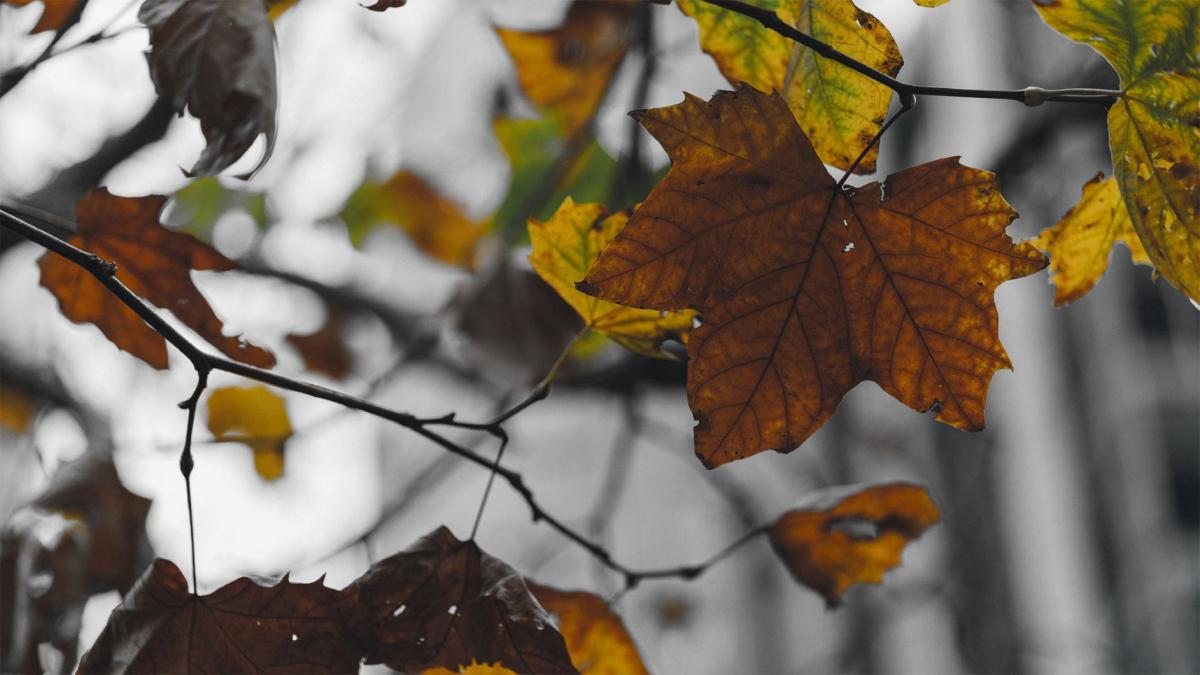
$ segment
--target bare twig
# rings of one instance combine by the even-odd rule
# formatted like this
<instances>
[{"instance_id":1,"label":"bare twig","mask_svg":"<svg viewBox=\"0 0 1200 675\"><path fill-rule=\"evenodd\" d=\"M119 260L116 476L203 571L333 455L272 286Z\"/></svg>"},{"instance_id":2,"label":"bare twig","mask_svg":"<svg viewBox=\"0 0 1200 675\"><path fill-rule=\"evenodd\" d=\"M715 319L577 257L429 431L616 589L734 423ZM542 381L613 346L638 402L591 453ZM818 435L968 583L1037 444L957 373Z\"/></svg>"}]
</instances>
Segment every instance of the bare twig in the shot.
<instances>
[{"instance_id":1,"label":"bare twig","mask_svg":"<svg viewBox=\"0 0 1200 675\"><path fill-rule=\"evenodd\" d=\"M843 65L891 89L902 97L924 95L950 97L1009 100L1021 102L1028 106L1037 106L1047 101L1095 104L1109 106L1123 93L1121 91L1084 88L1050 89L1033 86L1015 90L969 89L916 85L898 80L878 71L850 56L784 22L775 12L763 9L738 0L702 0L707 3L756 20L764 26L815 51L820 55Z\"/></svg>"},{"instance_id":2,"label":"bare twig","mask_svg":"<svg viewBox=\"0 0 1200 675\"><path fill-rule=\"evenodd\" d=\"M0 225L67 259L87 271L192 363L200 379L196 391L184 406L189 409L189 429L194 417L194 401L203 389L204 379L211 370L223 371L283 389L329 401L391 421L427 439L444 450L491 471L508 483L525 501L535 522L542 521L610 568L625 576L627 590L631 589L644 579L678 578L691 580L761 533L763 528L754 528L707 560L698 564L667 568L639 570L618 562L606 548L588 538L545 510L537 500L520 473L498 466L494 462L432 430L438 424L488 431L502 439L506 437L499 425L549 393L549 383L545 379L531 395L488 425L471 425L453 422L453 415L431 419L422 419L405 412L393 410L335 390L207 353L192 343L116 277L116 265L68 243L5 211L0 208ZM186 476L185 458L190 458L190 433L180 465ZM556 373L560 364L556 364L551 373Z\"/></svg>"}]
</instances>

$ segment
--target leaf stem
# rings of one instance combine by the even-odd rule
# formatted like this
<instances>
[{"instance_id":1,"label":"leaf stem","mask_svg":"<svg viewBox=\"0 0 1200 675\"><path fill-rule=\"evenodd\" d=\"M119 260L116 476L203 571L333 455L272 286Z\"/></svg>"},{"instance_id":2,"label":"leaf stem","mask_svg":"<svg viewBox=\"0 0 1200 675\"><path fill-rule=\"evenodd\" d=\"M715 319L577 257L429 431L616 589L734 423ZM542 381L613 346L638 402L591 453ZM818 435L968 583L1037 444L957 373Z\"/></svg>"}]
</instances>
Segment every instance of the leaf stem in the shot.
<instances>
[{"instance_id":1,"label":"leaf stem","mask_svg":"<svg viewBox=\"0 0 1200 675\"><path fill-rule=\"evenodd\" d=\"M850 166L843 174L836 186L836 191L840 192L849 178L865 157L887 131L902 115L915 107L916 101L916 96L900 96L901 107L889 117L859 154Z\"/></svg>"},{"instance_id":2,"label":"leaf stem","mask_svg":"<svg viewBox=\"0 0 1200 675\"><path fill-rule=\"evenodd\" d=\"M283 389L333 402L390 421L410 430L450 453L491 471L510 485L527 504L534 522L543 521L562 536L578 545L607 567L625 576L627 584L635 585L642 579L669 578L693 579L759 533L761 528L752 530L703 563L664 569L638 570L615 560L608 550L567 525L542 507L520 473L505 468L428 428L439 424L493 432L492 427L504 434L500 424L547 395L552 382L575 341L585 333L581 331L568 345L545 378L526 399L499 416L488 425L474 425L453 422L453 415L432 419L422 419L405 412L393 410L335 390L207 353L192 343L116 277L116 265L48 233L0 207L0 226L28 239L55 254L60 255L87 271L190 361L200 377L206 377L209 371L222 371ZM194 406L190 406L189 429L194 422ZM190 438L185 440L185 450L190 450ZM195 399L204 388L198 385Z\"/></svg>"},{"instance_id":3,"label":"leaf stem","mask_svg":"<svg viewBox=\"0 0 1200 675\"><path fill-rule=\"evenodd\" d=\"M1122 92L1118 91L1086 88L1046 89L1034 86L1015 90L972 89L916 85L898 80L874 69L852 57L784 22L775 12L757 7L740 0L702 0L707 3L756 20L764 26L815 51L820 55L843 65L891 89L901 96L925 95L947 97L1014 100L1031 107L1040 105L1046 101L1094 104L1108 106L1114 103Z\"/></svg>"},{"instance_id":4,"label":"leaf stem","mask_svg":"<svg viewBox=\"0 0 1200 675\"><path fill-rule=\"evenodd\" d=\"M207 386L209 370L207 366L197 366L197 384L191 396L179 404L180 408L186 409L188 413L183 450L180 457L180 470L185 480L191 560L192 586L192 595L198 598L198 589L193 502L190 477L194 467L194 460L191 452L191 448L196 411L200 396Z\"/></svg>"}]
</instances>

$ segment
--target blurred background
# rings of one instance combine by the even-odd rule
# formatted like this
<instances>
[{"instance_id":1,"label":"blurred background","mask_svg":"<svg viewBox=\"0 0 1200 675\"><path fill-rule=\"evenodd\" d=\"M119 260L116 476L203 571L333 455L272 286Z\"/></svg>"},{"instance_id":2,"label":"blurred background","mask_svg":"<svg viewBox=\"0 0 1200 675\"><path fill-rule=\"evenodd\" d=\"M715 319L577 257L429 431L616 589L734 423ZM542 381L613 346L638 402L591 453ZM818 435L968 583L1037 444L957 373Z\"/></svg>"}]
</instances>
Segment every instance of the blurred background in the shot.
<instances>
[{"instance_id":1,"label":"blurred background","mask_svg":"<svg viewBox=\"0 0 1200 675\"><path fill-rule=\"evenodd\" d=\"M929 487L944 516L879 587L855 587L836 611L792 580L760 539L693 581L647 581L615 602L651 671L672 673L1197 672L1200 654L1200 315L1183 296L1117 248L1108 273L1084 299L1056 311L1046 273L1004 284L996 294L1002 339L1014 365L991 382L986 431L967 435L912 412L868 382L854 389L825 428L791 454L765 453L706 472L693 454L683 364L646 359L594 340L570 359L551 397L514 418L504 464L520 472L550 512L596 537L628 566L651 567L698 562L818 487L906 479ZM572 316L528 274L524 218L551 214L564 193L617 207L640 201L667 157L625 114L730 87L698 45L695 23L673 6L650 6L638 16L649 37L630 49L585 137L526 136L546 161L530 175L503 148L504 124L538 124L494 27L539 31L559 26L569 5L555 0L416 0L380 15L350 0L303 0L278 17L279 141L273 157L255 178L194 181L183 174L204 147L198 123L155 101L134 1L93 0L62 46L104 31L114 36L49 58L0 99L0 202L67 236L81 194L99 183L119 195L175 194L165 218L240 262L243 271L192 275L231 332L273 349L280 371L417 414L484 419L530 390L570 336ZM5 232L0 253L0 521L9 522L8 556L32 546L41 556L9 594L4 642L34 644L40 669L67 669L94 640L120 595L86 582L97 566L117 564L112 542L188 565L187 513L178 462L194 371L176 352L167 371L155 371L110 344L94 326L69 323L37 280L40 249ZM442 524L466 538L488 475L397 426L279 390L291 422L281 477L266 481L246 444L220 441L198 423L193 481L199 589L207 593L238 576L279 576L343 587L370 565ZM1050 225L1078 200L1083 182L1110 167L1102 108L926 98L882 140L879 176L949 154L999 174L1004 195L1022 215L1009 231L1019 241ZM924 84L1000 88L1116 85L1115 76L1095 53L1047 29L1026 0L956 0L934 11L896 0L857 0L892 30L906 60L900 78ZM540 582L612 596L623 582L549 528L531 522L522 499L498 483L480 527L480 547ZM399 170L416 176L468 219L499 234L466 266L435 261L406 230L358 207ZM27 35L42 9L0 5L0 73L37 58L51 34ZM345 372L316 371L289 335L312 335L332 320L345 344ZM59 510L84 510L91 540L73 540L69 523L40 520L33 546L27 508L55 480ZM80 457L113 461L109 488L82 488L62 471ZM144 530L99 520L148 509ZM490 457L495 440L460 433L455 437ZM258 161L260 142L227 175L241 173ZM216 372L211 387L250 384ZM141 573L132 558L109 577Z\"/></svg>"}]
</instances>

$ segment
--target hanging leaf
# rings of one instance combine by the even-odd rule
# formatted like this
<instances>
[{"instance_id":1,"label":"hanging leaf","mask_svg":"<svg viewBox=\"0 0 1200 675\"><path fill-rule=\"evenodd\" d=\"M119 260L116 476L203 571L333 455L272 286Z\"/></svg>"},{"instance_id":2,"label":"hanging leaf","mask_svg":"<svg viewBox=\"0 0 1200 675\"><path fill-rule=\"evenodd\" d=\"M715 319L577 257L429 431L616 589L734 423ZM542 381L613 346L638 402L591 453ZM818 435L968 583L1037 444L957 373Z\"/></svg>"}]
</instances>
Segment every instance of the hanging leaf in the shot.
<instances>
[{"instance_id":1,"label":"hanging leaf","mask_svg":"<svg viewBox=\"0 0 1200 675\"><path fill-rule=\"evenodd\" d=\"M892 95L891 89L798 43L763 27L757 20L700 0L679 0L679 7L698 22L702 49L712 55L723 75L733 84L745 82L762 91L781 91L800 128L805 132L822 161L845 171L877 132L885 118ZM753 0L750 4L776 12L784 22L886 75L896 76L904 61L888 29L877 18L855 6L851 0ZM871 173L875 170L877 145L870 150L856 169L856 173Z\"/></svg>"},{"instance_id":2,"label":"hanging leaf","mask_svg":"<svg viewBox=\"0 0 1200 675\"><path fill-rule=\"evenodd\" d=\"M384 663L396 670L415 671L442 666L451 669L476 662L501 665L523 673L575 673L562 638L539 603L532 597L520 575L503 562L482 552L472 541L460 542L443 526L404 551L378 562L343 592L352 602L361 605L369 618L361 628L361 642L367 646L367 663Z\"/></svg>"},{"instance_id":3,"label":"hanging leaf","mask_svg":"<svg viewBox=\"0 0 1200 675\"><path fill-rule=\"evenodd\" d=\"M571 6L562 25L554 30L527 32L498 28L497 33L514 62L522 89L539 110L560 115L566 136L573 136L591 121L609 86L615 72L635 38L637 5L627 0L576 0Z\"/></svg>"},{"instance_id":4,"label":"hanging leaf","mask_svg":"<svg viewBox=\"0 0 1200 675\"><path fill-rule=\"evenodd\" d=\"M594 594L580 591L566 592L526 580L527 586L544 608L556 617L568 651L577 669L584 674L621 673L631 675L648 673L629 633L621 619L604 600Z\"/></svg>"},{"instance_id":5,"label":"hanging leaf","mask_svg":"<svg viewBox=\"0 0 1200 675\"><path fill-rule=\"evenodd\" d=\"M358 672L358 647L343 628L345 617L352 609L339 592L324 586L321 580L305 584L292 583L287 577L274 586L260 586L246 576L238 579L205 596L190 595L187 582L175 564L158 558L110 616L105 629L79 665L78 673L254 673L273 672L306 673Z\"/></svg>"},{"instance_id":6,"label":"hanging leaf","mask_svg":"<svg viewBox=\"0 0 1200 675\"><path fill-rule=\"evenodd\" d=\"M116 277L137 294L161 308L170 310L178 319L231 358L262 368L272 367L276 361L269 351L222 334L223 324L191 280L190 270L233 270L236 265L209 246L187 235L164 228L157 219L167 197L153 195L136 199L111 195L104 187L90 191L79 203L77 214L78 233L68 242L116 265ZM167 367L166 341L89 273L58 255L47 253L40 258L41 284L55 295L64 316L77 323L94 323L115 345L160 370Z\"/></svg>"},{"instance_id":7,"label":"hanging leaf","mask_svg":"<svg viewBox=\"0 0 1200 675\"><path fill-rule=\"evenodd\" d=\"M145 0L138 12L138 19L149 28L151 49L148 56L151 77L159 95L169 98L175 112L182 115L185 108L200 121L207 146L189 174L206 175L220 173L243 155L260 135L265 135L266 147L257 165L250 172L238 177L247 178L261 168L273 152L276 135L277 93L274 32L265 2L257 0Z\"/></svg>"},{"instance_id":8,"label":"hanging leaf","mask_svg":"<svg viewBox=\"0 0 1200 675\"><path fill-rule=\"evenodd\" d=\"M1115 242L1120 242L1127 246L1135 263L1150 265L1150 261L1133 227L1114 178L1105 179L1100 173L1084 186L1082 199L1054 226L1043 231L1031 243L1050 256L1050 275L1055 287L1055 306L1062 306L1078 300L1091 289L1107 269L1112 248Z\"/></svg>"},{"instance_id":9,"label":"hanging leaf","mask_svg":"<svg viewBox=\"0 0 1200 675\"><path fill-rule=\"evenodd\" d=\"M688 399L696 419L695 450L708 468L770 449L789 453L821 426L855 384L868 379L916 411L936 410L938 420L965 430L983 429L987 387L994 371L1011 366L998 337L993 291L1002 281L1030 274L1046 266L1045 258L1029 244L1014 245L1004 230L1016 215L1000 194L993 174L961 165L956 158L938 160L891 175L886 182L839 190L781 99L744 86L736 92L720 92L708 103L689 95L682 104L636 113L635 117L661 142L673 161L672 169L593 266L580 290L627 306L660 309L699 308L703 321L689 339Z\"/></svg>"},{"instance_id":10,"label":"hanging leaf","mask_svg":"<svg viewBox=\"0 0 1200 675\"><path fill-rule=\"evenodd\" d=\"M239 442L249 445L253 452L255 470L265 480L273 482L284 474L284 455L285 443L293 432L284 401L261 384L248 387L227 387L213 390L207 401L208 417L207 425L217 440Z\"/></svg>"},{"instance_id":11,"label":"hanging leaf","mask_svg":"<svg viewBox=\"0 0 1200 675\"><path fill-rule=\"evenodd\" d=\"M786 512L767 530L773 547L796 580L821 594L830 607L837 606L850 585L867 583L880 584L886 571L899 565L904 547L940 520L940 513L924 488L906 483L893 483L861 488L842 488L822 491L812 496L811 505Z\"/></svg>"},{"instance_id":12,"label":"hanging leaf","mask_svg":"<svg viewBox=\"0 0 1200 675\"><path fill-rule=\"evenodd\" d=\"M1194 301L1200 303L1200 132L1200 3L1195 0L1053 0L1035 0L1035 6L1047 24L1070 39L1087 44L1101 54L1120 76L1122 91L1108 113L1109 143L1116 183L1132 223L1146 253L1160 274Z\"/></svg>"},{"instance_id":13,"label":"hanging leaf","mask_svg":"<svg viewBox=\"0 0 1200 675\"><path fill-rule=\"evenodd\" d=\"M490 223L474 221L467 216L459 205L441 195L422 178L403 169L381 184L368 182L359 188L348 200L342 214L353 245L359 246L371 230L380 223L388 223L402 228L409 236L416 247L438 261L470 269L473 265L476 245L490 230Z\"/></svg>"},{"instance_id":14,"label":"hanging leaf","mask_svg":"<svg viewBox=\"0 0 1200 675\"><path fill-rule=\"evenodd\" d=\"M586 327L601 333L632 351L649 356L666 357L659 348L665 340L672 339L684 342L696 316L695 312L688 310L667 312L627 307L586 295L575 289L575 282L582 280L603 249L625 226L629 219L627 212L619 212L609 215L601 204L576 204L568 197L550 220L544 223L531 219L528 226L533 247L529 259L536 273L579 313Z\"/></svg>"}]
</instances>

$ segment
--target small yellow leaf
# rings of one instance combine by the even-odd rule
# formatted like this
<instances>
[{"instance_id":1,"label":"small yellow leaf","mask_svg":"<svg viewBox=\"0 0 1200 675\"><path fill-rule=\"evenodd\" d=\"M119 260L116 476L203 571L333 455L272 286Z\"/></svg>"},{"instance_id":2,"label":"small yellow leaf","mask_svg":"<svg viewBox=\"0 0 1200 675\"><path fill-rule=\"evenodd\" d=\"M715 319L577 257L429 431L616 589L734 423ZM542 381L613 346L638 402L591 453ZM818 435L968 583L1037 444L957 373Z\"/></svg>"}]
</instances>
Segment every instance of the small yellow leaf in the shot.
<instances>
[{"instance_id":1,"label":"small yellow leaf","mask_svg":"<svg viewBox=\"0 0 1200 675\"><path fill-rule=\"evenodd\" d=\"M14 388L0 385L0 427L6 428L19 433L26 431L35 412L35 407L32 400L24 393Z\"/></svg>"},{"instance_id":2,"label":"small yellow leaf","mask_svg":"<svg viewBox=\"0 0 1200 675\"><path fill-rule=\"evenodd\" d=\"M284 443L293 433L284 401L260 384L248 387L227 387L213 391L208 400L208 427L218 440L240 442L250 446L253 451L256 471L265 480L272 481L282 476L284 469Z\"/></svg>"},{"instance_id":3,"label":"small yellow leaf","mask_svg":"<svg viewBox=\"0 0 1200 675\"><path fill-rule=\"evenodd\" d=\"M269 17L272 22L276 21L281 15L296 4L299 0L268 0L268 13Z\"/></svg>"},{"instance_id":4,"label":"small yellow leaf","mask_svg":"<svg viewBox=\"0 0 1200 675\"><path fill-rule=\"evenodd\" d=\"M636 646L623 621L603 599L592 593L580 591L563 591L536 583L526 578L526 584L542 606L557 617L559 627L574 665L584 675L594 674L621 673L629 675L647 674L647 672Z\"/></svg>"},{"instance_id":5,"label":"small yellow leaf","mask_svg":"<svg viewBox=\"0 0 1200 675\"><path fill-rule=\"evenodd\" d=\"M1074 302L1087 293L1107 270L1111 249L1117 241L1127 246L1135 263L1152 265L1132 225L1125 204L1121 198L1116 180L1099 174L1084 186L1081 200L1052 227L1043 231L1031 243L1050 256L1050 275L1055 287L1055 305L1061 306Z\"/></svg>"},{"instance_id":6,"label":"small yellow leaf","mask_svg":"<svg viewBox=\"0 0 1200 675\"><path fill-rule=\"evenodd\" d=\"M550 220L543 222L533 219L528 220L532 251L529 258L536 273L552 287L579 313L588 328L598 331L632 351L650 356L665 357L658 348L664 340L673 339L683 341L697 314L693 310L667 311L636 309L588 296L576 289L575 283L582 280L605 246L617 236L629 220L628 212L609 213L600 204L576 204L568 197Z\"/></svg>"},{"instance_id":7,"label":"small yellow leaf","mask_svg":"<svg viewBox=\"0 0 1200 675\"><path fill-rule=\"evenodd\" d=\"M443 667L434 668L423 671L423 675L515 675L515 671L510 670L499 663L492 664L480 663L473 661L470 665L460 666L455 670L451 670Z\"/></svg>"}]
</instances>

